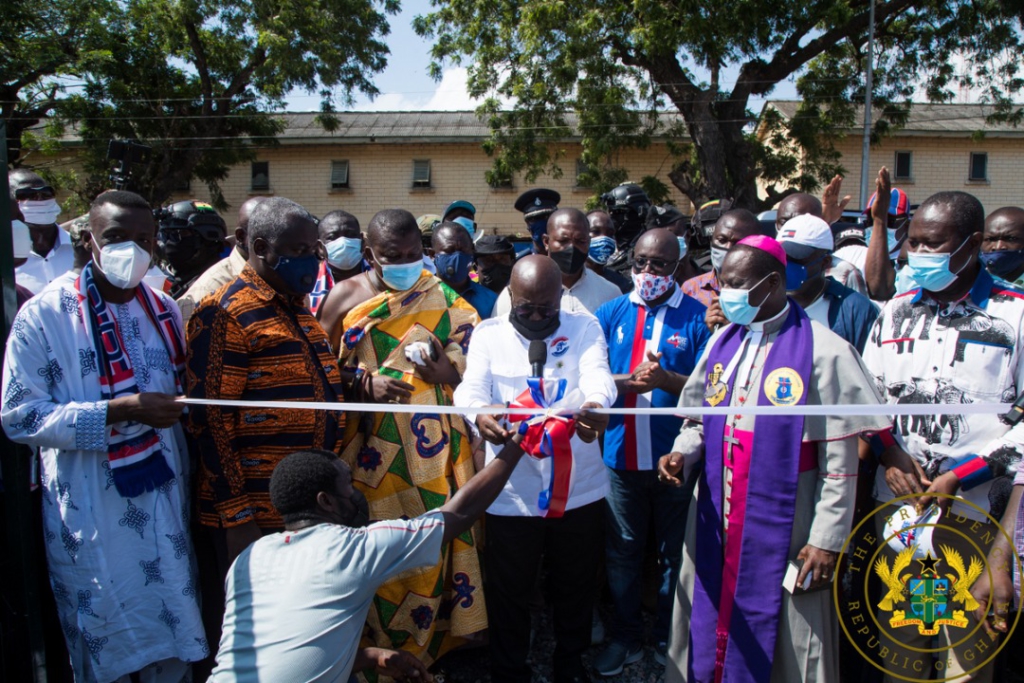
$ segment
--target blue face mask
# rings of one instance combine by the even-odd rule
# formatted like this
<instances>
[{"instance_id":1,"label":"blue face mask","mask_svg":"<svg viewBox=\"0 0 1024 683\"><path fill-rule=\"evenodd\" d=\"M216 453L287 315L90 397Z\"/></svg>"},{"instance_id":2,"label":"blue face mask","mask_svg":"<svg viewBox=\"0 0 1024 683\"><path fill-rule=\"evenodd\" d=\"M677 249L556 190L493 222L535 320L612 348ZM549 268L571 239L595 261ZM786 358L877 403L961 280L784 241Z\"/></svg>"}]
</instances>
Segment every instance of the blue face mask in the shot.
<instances>
[{"instance_id":1,"label":"blue face mask","mask_svg":"<svg viewBox=\"0 0 1024 683\"><path fill-rule=\"evenodd\" d=\"M909 276L924 290L932 292L941 292L953 284L963 267L955 273L950 269L951 258L966 244L967 239L951 253L925 253L909 252L907 266Z\"/></svg>"},{"instance_id":2,"label":"blue face mask","mask_svg":"<svg viewBox=\"0 0 1024 683\"><path fill-rule=\"evenodd\" d=\"M982 252L979 257L990 273L996 276L1007 280L1024 265L1024 249L1020 250L1005 250L989 252Z\"/></svg>"},{"instance_id":3,"label":"blue face mask","mask_svg":"<svg viewBox=\"0 0 1024 683\"><path fill-rule=\"evenodd\" d=\"M437 254L434 258L434 263L437 270L437 275L448 284L460 284L464 282L468 279L470 266L473 260L472 256L462 251L451 253L443 253Z\"/></svg>"},{"instance_id":4,"label":"blue face mask","mask_svg":"<svg viewBox=\"0 0 1024 683\"><path fill-rule=\"evenodd\" d=\"M595 263L602 265L606 264L616 249L616 243L613 237L606 236L599 236L591 239L588 255L588 258Z\"/></svg>"},{"instance_id":5,"label":"blue face mask","mask_svg":"<svg viewBox=\"0 0 1024 683\"><path fill-rule=\"evenodd\" d=\"M331 266L340 270L350 270L356 267L362 260L362 240L358 238L340 237L326 244L327 258Z\"/></svg>"},{"instance_id":6,"label":"blue face mask","mask_svg":"<svg viewBox=\"0 0 1024 683\"><path fill-rule=\"evenodd\" d=\"M767 276L749 289L742 289L722 288L719 294L719 301L723 314L729 321L738 325L748 325L754 321L767 297L757 306L751 305L749 299L750 292L771 276Z\"/></svg>"},{"instance_id":7,"label":"blue face mask","mask_svg":"<svg viewBox=\"0 0 1024 683\"><path fill-rule=\"evenodd\" d=\"M888 252L892 258L896 258L901 245L900 245L896 236L896 229L887 229L887 248ZM871 236L873 231L873 227L868 227L865 232L865 239L868 245L870 245Z\"/></svg>"},{"instance_id":8,"label":"blue face mask","mask_svg":"<svg viewBox=\"0 0 1024 683\"><path fill-rule=\"evenodd\" d=\"M793 261L787 261L786 272L786 288L787 292L793 292L799 290L810 277L808 270L808 265L812 266L820 262L822 258L804 266ZM821 272L817 271L815 277Z\"/></svg>"},{"instance_id":9,"label":"blue face mask","mask_svg":"<svg viewBox=\"0 0 1024 683\"><path fill-rule=\"evenodd\" d=\"M392 290L401 291L405 291L411 288L419 279L424 266L422 259L406 264L385 264L381 263L374 253L374 259L381 265L381 278L386 286Z\"/></svg>"},{"instance_id":10,"label":"blue face mask","mask_svg":"<svg viewBox=\"0 0 1024 683\"><path fill-rule=\"evenodd\" d=\"M547 216L545 218L533 221L529 223L529 228L531 235L533 241L537 243L543 243L543 236L547 234Z\"/></svg>"},{"instance_id":11,"label":"blue face mask","mask_svg":"<svg viewBox=\"0 0 1024 683\"><path fill-rule=\"evenodd\" d=\"M467 217L460 217L452 219L452 222L462 225L467 231L471 239L474 239L476 231L476 225L474 221Z\"/></svg>"},{"instance_id":12,"label":"blue face mask","mask_svg":"<svg viewBox=\"0 0 1024 683\"><path fill-rule=\"evenodd\" d=\"M280 277L290 293L298 295L308 294L312 292L316 285L321 260L314 254L304 256L298 257L279 257L277 264L273 266L273 270Z\"/></svg>"},{"instance_id":13,"label":"blue face mask","mask_svg":"<svg viewBox=\"0 0 1024 683\"><path fill-rule=\"evenodd\" d=\"M712 246L710 249L710 256L713 269L716 273L720 272L726 256L728 252L728 250L724 248L716 246Z\"/></svg>"},{"instance_id":14,"label":"blue face mask","mask_svg":"<svg viewBox=\"0 0 1024 683\"><path fill-rule=\"evenodd\" d=\"M688 253L688 243L685 237L677 236L680 252L680 260L684 259Z\"/></svg>"}]
</instances>

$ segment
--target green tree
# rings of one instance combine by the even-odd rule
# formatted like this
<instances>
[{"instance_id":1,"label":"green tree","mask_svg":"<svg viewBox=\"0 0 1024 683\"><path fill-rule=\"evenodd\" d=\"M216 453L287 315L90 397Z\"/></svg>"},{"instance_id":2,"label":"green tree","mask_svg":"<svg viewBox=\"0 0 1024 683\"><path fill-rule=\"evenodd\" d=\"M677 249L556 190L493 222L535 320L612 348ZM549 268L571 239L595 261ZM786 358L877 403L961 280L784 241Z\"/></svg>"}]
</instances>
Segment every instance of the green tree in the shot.
<instances>
[{"instance_id":1,"label":"green tree","mask_svg":"<svg viewBox=\"0 0 1024 683\"><path fill-rule=\"evenodd\" d=\"M853 123L853 105L864 100L863 80L870 0L678 0L432 0L436 11L415 21L419 33L435 38L433 70L439 76L444 61L469 62L469 93L486 99L479 112L489 118L494 133L486 146L500 172L526 171L527 177L560 172L558 142L575 125L583 136L583 162L600 172L617 172L610 158L616 149L647 146L655 132L680 139L687 133L690 143L674 145L676 160L668 178L696 204L710 198L734 197L738 205L758 209L797 189L810 190L839 169L833 143L838 130ZM991 98L1013 99L1022 38L1012 12L996 0L876 0L875 102L883 111L874 132L879 135L905 120L912 95L920 87L934 100L950 99L954 87L962 83L985 87ZM791 122L770 114L757 128L750 101L768 96L780 82L795 77L804 105ZM767 186L766 198L758 197L758 178Z\"/></svg>"},{"instance_id":2,"label":"green tree","mask_svg":"<svg viewBox=\"0 0 1024 683\"><path fill-rule=\"evenodd\" d=\"M153 147L151 161L133 177L133 187L155 204L164 202L177 187L195 178L207 185L216 204L225 206L218 184L231 165L253 158L256 148L273 145L284 124L272 113L283 109L285 95L296 89L320 93L322 126L332 128L336 102L351 103L354 92L378 93L371 78L385 67L388 50L383 40L389 30L387 15L397 12L398 0L261 0L254 2L224 0L129 0L103 22L105 58L83 75L86 85L63 101L59 110L64 122L74 125L85 146L84 159L90 180L83 194L93 193L105 184L107 143L110 138L134 139Z\"/></svg>"},{"instance_id":3,"label":"green tree","mask_svg":"<svg viewBox=\"0 0 1024 683\"><path fill-rule=\"evenodd\" d=\"M24 0L7 0L0 14L0 116L7 124L7 148L9 164L17 166L29 150L22 147L22 134L45 119L54 109L62 97L65 83L55 76L73 77L81 73L99 56L91 44L95 28L110 6L104 1L49 0L43 2Z\"/></svg>"}]
</instances>

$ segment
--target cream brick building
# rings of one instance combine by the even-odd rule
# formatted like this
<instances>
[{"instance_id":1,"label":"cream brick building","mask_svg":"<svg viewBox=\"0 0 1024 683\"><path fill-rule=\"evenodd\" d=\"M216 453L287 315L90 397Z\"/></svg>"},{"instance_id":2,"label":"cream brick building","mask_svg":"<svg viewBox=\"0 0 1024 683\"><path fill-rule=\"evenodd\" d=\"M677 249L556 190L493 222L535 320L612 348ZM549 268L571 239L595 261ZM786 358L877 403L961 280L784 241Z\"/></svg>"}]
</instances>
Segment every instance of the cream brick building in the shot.
<instances>
[{"instance_id":1,"label":"cream brick building","mask_svg":"<svg viewBox=\"0 0 1024 683\"><path fill-rule=\"evenodd\" d=\"M477 206L477 221L486 232L526 233L522 215L512 207L519 194L532 187L550 187L562 194L561 206L582 208L594 190L576 184L576 165L582 151L578 139L568 139L555 147L563 154L559 162L564 173L560 179L543 176L530 185L517 175L509 187L491 188L483 175L493 164L480 145L489 135L489 129L471 112L368 112L338 114L341 126L330 134L314 122L315 113L285 113L286 127L276 147L259 149L254 163L235 166L220 187L233 210L253 195L283 196L298 202L318 216L339 208L356 215L364 229L372 215L381 208L404 208L416 215L442 212L447 203L464 198ZM628 170L630 177L656 176L672 189L671 199L683 212L690 212L690 202L673 187L667 176L673 164L664 140L656 140L645 150L623 150L610 163ZM193 182L190 191L176 194L174 199L208 199L205 187Z\"/></svg>"},{"instance_id":2,"label":"cream brick building","mask_svg":"<svg viewBox=\"0 0 1024 683\"><path fill-rule=\"evenodd\" d=\"M870 191L874 191L874 180L880 166L887 166L893 176L893 185L905 190L913 204L918 204L935 192L946 190L965 191L978 197L988 213L1004 206L1024 206L1024 128L1019 129L1007 124L992 124L985 119L994 112L990 105L940 104L914 104L906 127L894 131L870 150ZM842 153L841 163L846 171L842 192L855 198L851 206L856 206L860 193L861 159L861 130L849 130L836 147ZM773 101L766 104L789 118L796 114L799 101ZM862 109L857 120L863 120Z\"/></svg>"}]
</instances>

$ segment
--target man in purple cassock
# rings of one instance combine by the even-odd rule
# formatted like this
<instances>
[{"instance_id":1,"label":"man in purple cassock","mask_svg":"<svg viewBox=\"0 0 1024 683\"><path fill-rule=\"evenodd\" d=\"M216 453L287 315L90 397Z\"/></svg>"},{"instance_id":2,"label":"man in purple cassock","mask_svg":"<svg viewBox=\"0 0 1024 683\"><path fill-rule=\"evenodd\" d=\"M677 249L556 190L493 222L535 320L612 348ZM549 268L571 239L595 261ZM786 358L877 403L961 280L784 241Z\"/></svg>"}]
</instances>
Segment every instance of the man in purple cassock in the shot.
<instances>
[{"instance_id":1,"label":"man in purple cassock","mask_svg":"<svg viewBox=\"0 0 1024 683\"><path fill-rule=\"evenodd\" d=\"M832 590L815 590L832 584L838 555L852 527L858 462L857 437L889 429L885 416L853 416L743 415L745 406L877 405L880 401L873 382L854 347L809 317L796 303L786 297L785 252L776 240L756 235L739 241L726 257L719 276L722 287L719 300L729 324L715 332L680 396L679 407L734 406L736 414L686 419L671 453L661 458L658 476L668 484L679 485L703 456L705 461L689 514L668 652L666 683L764 683L829 682L838 680L838 622L834 614ZM782 586L789 562L800 564L797 587L810 577L809 589L790 592Z\"/></svg>"}]
</instances>

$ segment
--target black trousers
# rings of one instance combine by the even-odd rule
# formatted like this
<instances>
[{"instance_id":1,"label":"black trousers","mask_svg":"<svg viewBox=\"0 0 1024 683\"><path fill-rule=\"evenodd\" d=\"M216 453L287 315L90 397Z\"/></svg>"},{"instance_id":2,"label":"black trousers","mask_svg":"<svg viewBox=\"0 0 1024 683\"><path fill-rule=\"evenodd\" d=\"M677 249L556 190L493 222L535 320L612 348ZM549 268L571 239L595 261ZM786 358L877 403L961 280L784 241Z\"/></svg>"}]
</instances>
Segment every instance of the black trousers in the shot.
<instances>
[{"instance_id":1,"label":"black trousers","mask_svg":"<svg viewBox=\"0 0 1024 683\"><path fill-rule=\"evenodd\" d=\"M555 519L486 515L485 586L488 618L492 683L530 683L531 671L527 663L531 627L529 603L543 558L547 569L547 595L553 604L556 645L553 664L555 681L570 679L582 671L581 655L591 644L592 613L598 591L597 570L603 550L604 502L599 501L566 512L563 517Z\"/></svg>"}]
</instances>

